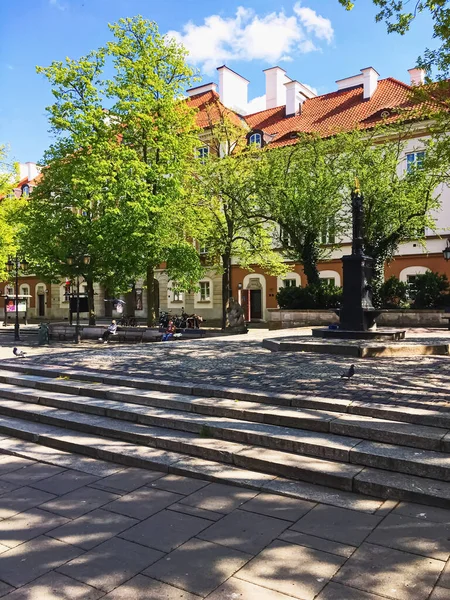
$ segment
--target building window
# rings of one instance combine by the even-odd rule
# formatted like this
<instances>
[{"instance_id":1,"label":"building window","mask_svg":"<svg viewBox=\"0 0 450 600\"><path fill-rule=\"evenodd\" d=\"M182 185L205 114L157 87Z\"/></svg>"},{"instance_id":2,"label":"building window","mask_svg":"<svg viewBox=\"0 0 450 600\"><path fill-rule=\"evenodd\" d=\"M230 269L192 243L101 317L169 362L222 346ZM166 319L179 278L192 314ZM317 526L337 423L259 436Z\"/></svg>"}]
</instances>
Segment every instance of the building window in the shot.
<instances>
[{"instance_id":1,"label":"building window","mask_svg":"<svg viewBox=\"0 0 450 600\"><path fill-rule=\"evenodd\" d=\"M326 227L322 230L321 239L321 244L335 244L335 222L334 217L329 217Z\"/></svg>"},{"instance_id":2,"label":"building window","mask_svg":"<svg viewBox=\"0 0 450 600\"><path fill-rule=\"evenodd\" d=\"M198 157L202 163L203 164L204 164L209 155L209 149L208 145L197 149Z\"/></svg>"},{"instance_id":3,"label":"building window","mask_svg":"<svg viewBox=\"0 0 450 600\"><path fill-rule=\"evenodd\" d=\"M25 197L29 196L30 189L29 185L26 184L22 186L22 196Z\"/></svg>"},{"instance_id":4,"label":"building window","mask_svg":"<svg viewBox=\"0 0 450 600\"><path fill-rule=\"evenodd\" d=\"M289 233L282 227L280 226L279 236L283 247L289 247L292 245L291 242L291 237Z\"/></svg>"},{"instance_id":5,"label":"building window","mask_svg":"<svg viewBox=\"0 0 450 600\"><path fill-rule=\"evenodd\" d=\"M411 275L407 275L407 284L409 287L413 284L414 284L417 279L418 274L415 274Z\"/></svg>"},{"instance_id":6,"label":"building window","mask_svg":"<svg viewBox=\"0 0 450 600\"><path fill-rule=\"evenodd\" d=\"M260 133L254 133L249 136L249 145L254 145L259 148L263 147L262 146L262 137Z\"/></svg>"},{"instance_id":7,"label":"building window","mask_svg":"<svg viewBox=\"0 0 450 600\"><path fill-rule=\"evenodd\" d=\"M419 152L415 152L406 154L407 168L408 173L412 172L415 169L423 169L423 163L425 155L424 151Z\"/></svg>"},{"instance_id":8,"label":"building window","mask_svg":"<svg viewBox=\"0 0 450 600\"><path fill-rule=\"evenodd\" d=\"M321 283L322 281L323 285L330 287L334 287L336 286L336 282L334 277L328 277L324 278L321 278Z\"/></svg>"},{"instance_id":9,"label":"building window","mask_svg":"<svg viewBox=\"0 0 450 600\"><path fill-rule=\"evenodd\" d=\"M199 254L203 256L207 254L208 253L207 246L206 244L202 244L204 245L200 245L199 250Z\"/></svg>"},{"instance_id":10,"label":"building window","mask_svg":"<svg viewBox=\"0 0 450 600\"><path fill-rule=\"evenodd\" d=\"M199 283L200 287L200 300L202 301L206 301L210 300L210 283L207 281L203 281Z\"/></svg>"},{"instance_id":11,"label":"building window","mask_svg":"<svg viewBox=\"0 0 450 600\"><path fill-rule=\"evenodd\" d=\"M284 279L283 282L283 287L287 288L290 287L296 287L297 285L297 283L295 279Z\"/></svg>"}]
</instances>

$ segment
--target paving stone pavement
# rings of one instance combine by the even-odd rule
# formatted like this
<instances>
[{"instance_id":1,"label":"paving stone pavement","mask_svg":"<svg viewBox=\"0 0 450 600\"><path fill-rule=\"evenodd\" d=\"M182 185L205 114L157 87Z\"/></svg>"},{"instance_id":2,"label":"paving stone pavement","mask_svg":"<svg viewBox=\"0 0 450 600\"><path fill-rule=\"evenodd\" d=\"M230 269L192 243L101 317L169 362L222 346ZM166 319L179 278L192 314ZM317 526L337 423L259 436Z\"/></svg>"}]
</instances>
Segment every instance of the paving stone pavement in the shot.
<instances>
[{"instance_id":1,"label":"paving stone pavement","mask_svg":"<svg viewBox=\"0 0 450 600\"><path fill-rule=\"evenodd\" d=\"M43 349L21 362L46 365L51 364L136 377L157 377L166 380L184 380L219 385L282 393L296 393L348 400L360 400L387 403L399 403L416 406L432 404L441 410L450 411L450 360L448 356L413 356L405 358L367 358L359 359L342 356L309 353L271 352L261 347L263 338L281 338L290 339L294 336L310 336L311 329L300 328L278 331L252 330L246 335L231 336L161 343L111 346L88 344L80 349ZM443 329L411 329L407 331L407 341L415 343L450 343L450 331ZM355 364L356 374L350 381L342 380L340 376L351 363Z\"/></svg>"},{"instance_id":2,"label":"paving stone pavement","mask_svg":"<svg viewBox=\"0 0 450 600\"><path fill-rule=\"evenodd\" d=\"M0 598L10 600L387 600L449 600L450 593L450 510L403 502L387 501L374 514L341 508L190 478L110 464L117 472L103 477L57 466L26 459L0 453L0 484L14 485L14 489L0 486Z\"/></svg>"}]
</instances>

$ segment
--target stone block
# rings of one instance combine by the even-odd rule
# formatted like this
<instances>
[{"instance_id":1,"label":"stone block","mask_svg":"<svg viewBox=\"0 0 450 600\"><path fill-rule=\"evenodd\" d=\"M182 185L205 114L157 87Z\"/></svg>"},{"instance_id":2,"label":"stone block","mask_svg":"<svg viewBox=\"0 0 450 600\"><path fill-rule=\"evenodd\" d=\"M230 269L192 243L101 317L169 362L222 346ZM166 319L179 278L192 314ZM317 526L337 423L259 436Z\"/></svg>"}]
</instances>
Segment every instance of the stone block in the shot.
<instances>
[{"instance_id":1,"label":"stone block","mask_svg":"<svg viewBox=\"0 0 450 600\"><path fill-rule=\"evenodd\" d=\"M278 600L293 600L293 596L288 596L267 588L244 581L235 577L232 577L218 588L210 595L208 596L208 600Z\"/></svg>"},{"instance_id":2,"label":"stone block","mask_svg":"<svg viewBox=\"0 0 450 600\"><path fill-rule=\"evenodd\" d=\"M374 516L351 510L323 505L318 505L298 521L291 528L292 530L339 542L350 545L355 546L359 545L380 522L382 517Z\"/></svg>"},{"instance_id":3,"label":"stone block","mask_svg":"<svg viewBox=\"0 0 450 600\"><path fill-rule=\"evenodd\" d=\"M53 570L82 553L81 550L45 536L41 536L30 541L22 544L2 554L0 562L0 580L17 587L27 584L43 574Z\"/></svg>"},{"instance_id":4,"label":"stone block","mask_svg":"<svg viewBox=\"0 0 450 600\"><path fill-rule=\"evenodd\" d=\"M380 546L364 543L352 556L337 574L334 581L370 593L395 600L428 600L430 594L437 581L445 563L441 561L423 557Z\"/></svg>"},{"instance_id":5,"label":"stone block","mask_svg":"<svg viewBox=\"0 0 450 600\"><path fill-rule=\"evenodd\" d=\"M191 506L218 513L226 514L234 510L256 495L255 491L216 483L212 483L180 501L181 504Z\"/></svg>"},{"instance_id":6,"label":"stone block","mask_svg":"<svg viewBox=\"0 0 450 600\"><path fill-rule=\"evenodd\" d=\"M420 518L411 517L404 515L390 513L383 521L371 534L367 539L368 542L375 544L445 561L450 557L450 524L436 523Z\"/></svg>"},{"instance_id":7,"label":"stone block","mask_svg":"<svg viewBox=\"0 0 450 600\"><path fill-rule=\"evenodd\" d=\"M175 511L163 510L122 533L121 537L128 540L165 552L170 552L211 525L211 521L194 516L183 514Z\"/></svg>"},{"instance_id":8,"label":"stone block","mask_svg":"<svg viewBox=\"0 0 450 600\"><path fill-rule=\"evenodd\" d=\"M199 490L209 484L209 482L204 480L185 477L172 474L170 474L159 478L155 481L148 484L148 487L154 487L168 491L185 495L189 495Z\"/></svg>"},{"instance_id":9,"label":"stone block","mask_svg":"<svg viewBox=\"0 0 450 600\"><path fill-rule=\"evenodd\" d=\"M103 600L200 600L199 596L190 593L142 575L137 575L129 581L120 586L105 596Z\"/></svg>"},{"instance_id":10,"label":"stone block","mask_svg":"<svg viewBox=\"0 0 450 600\"><path fill-rule=\"evenodd\" d=\"M248 501L240 507L243 510L272 517L288 521L296 521L314 507L315 503L292 498L274 495L275 494L260 493L254 498Z\"/></svg>"},{"instance_id":11,"label":"stone block","mask_svg":"<svg viewBox=\"0 0 450 600\"><path fill-rule=\"evenodd\" d=\"M237 573L236 577L262 587L266 587L283 594L301 600L313 600L338 570L345 561L345 558L316 550L284 542L279 540L273 542Z\"/></svg>"},{"instance_id":12,"label":"stone block","mask_svg":"<svg viewBox=\"0 0 450 600\"><path fill-rule=\"evenodd\" d=\"M159 471L153 471L145 469L141 469L127 468L105 478L97 481L91 485L96 488L108 490L117 493L131 492L163 476L163 474Z\"/></svg>"},{"instance_id":13,"label":"stone block","mask_svg":"<svg viewBox=\"0 0 450 600\"><path fill-rule=\"evenodd\" d=\"M280 534L279 539L294 544L326 552L347 558L357 549L353 546L347 545L329 540L322 537L317 537L313 535L309 535L295 531L291 529L289 529Z\"/></svg>"},{"instance_id":14,"label":"stone block","mask_svg":"<svg viewBox=\"0 0 450 600\"><path fill-rule=\"evenodd\" d=\"M73 600L96 600L104 596L102 592L56 572L52 571L38 578L32 582L16 590L8 596L8 600L60 600L63 598Z\"/></svg>"},{"instance_id":15,"label":"stone block","mask_svg":"<svg viewBox=\"0 0 450 600\"><path fill-rule=\"evenodd\" d=\"M23 543L39 536L68 522L66 518L49 513L38 508L34 508L17 514L12 517L2 521L0 527L0 543L10 548L13 548Z\"/></svg>"},{"instance_id":16,"label":"stone block","mask_svg":"<svg viewBox=\"0 0 450 600\"><path fill-rule=\"evenodd\" d=\"M319 595L316 600L384 600L381 596L375 595L368 593L336 583L330 582Z\"/></svg>"},{"instance_id":17,"label":"stone block","mask_svg":"<svg viewBox=\"0 0 450 600\"><path fill-rule=\"evenodd\" d=\"M113 501L119 497L119 495L85 486L45 503L40 506L44 510L64 516L73 519Z\"/></svg>"},{"instance_id":18,"label":"stone block","mask_svg":"<svg viewBox=\"0 0 450 600\"><path fill-rule=\"evenodd\" d=\"M64 469L56 466L40 463L35 463L30 466L8 473L2 476L2 481L6 481L14 484L27 485L31 485L35 482L42 480L62 472Z\"/></svg>"},{"instance_id":19,"label":"stone block","mask_svg":"<svg viewBox=\"0 0 450 600\"><path fill-rule=\"evenodd\" d=\"M211 543L203 540L194 539L187 542L145 570L144 574L179 588L204 597L209 594L241 568L251 557L248 555L233 549Z\"/></svg>"},{"instance_id":20,"label":"stone block","mask_svg":"<svg viewBox=\"0 0 450 600\"><path fill-rule=\"evenodd\" d=\"M156 550L144 547L116 537L105 542L79 557L59 567L58 572L108 593L162 557L162 553Z\"/></svg>"},{"instance_id":21,"label":"stone block","mask_svg":"<svg viewBox=\"0 0 450 600\"><path fill-rule=\"evenodd\" d=\"M66 471L43 480L33 483L33 487L43 491L57 495L62 495L89 484L98 480L99 477L72 470L70 471Z\"/></svg>"},{"instance_id":22,"label":"stone block","mask_svg":"<svg viewBox=\"0 0 450 600\"><path fill-rule=\"evenodd\" d=\"M235 510L197 535L198 538L239 550L246 553L255 555L276 538L286 529L290 526L290 522L277 519L268 516L245 512L246 511Z\"/></svg>"},{"instance_id":23,"label":"stone block","mask_svg":"<svg viewBox=\"0 0 450 600\"><path fill-rule=\"evenodd\" d=\"M450 524L450 510L448 510L432 506L426 506L422 504L417 504L409 502L400 502L395 509L395 514L400 514L437 523Z\"/></svg>"},{"instance_id":24,"label":"stone block","mask_svg":"<svg viewBox=\"0 0 450 600\"><path fill-rule=\"evenodd\" d=\"M66 524L52 530L47 535L61 541L84 549L89 550L135 525L139 522L135 519L100 509L93 511Z\"/></svg>"},{"instance_id":25,"label":"stone block","mask_svg":"<svg viewBox=\"0 0 450 600\"><path fill-rule=\"evenodd\" d=\"M182 495L156 489L152 489L145 487L125 495L118 499L104 506L104 509L121 514L140 520L146 519L152 515L158 512L174 503L178 502L184 498Z\"/></svg>"},{"instance_id":26,"label":"stone block","mask_svg":"<svg viewBox=\"0 0 450 600\"><path fill-rule=\"evenodd\" d=\"M24 486L0 497L0 519L3 519L11 517L16 514L37 506L56 497L52 494Z\"/></svg>"}]
</instances>

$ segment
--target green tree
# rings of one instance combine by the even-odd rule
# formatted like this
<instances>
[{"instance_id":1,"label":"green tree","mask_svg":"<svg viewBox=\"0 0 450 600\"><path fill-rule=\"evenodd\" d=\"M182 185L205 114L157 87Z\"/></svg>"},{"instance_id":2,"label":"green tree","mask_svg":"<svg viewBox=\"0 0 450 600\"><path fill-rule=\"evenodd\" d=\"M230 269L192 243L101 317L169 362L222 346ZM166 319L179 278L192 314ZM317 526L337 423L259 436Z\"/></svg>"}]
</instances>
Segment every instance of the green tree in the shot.
<instances>
[{"instance_id":1,"label":"green tree","mask_svg":"<svg viewBox=\"0 0 450 600\"><path fill-rule=\"evenodd\" d=\"M22 205L24 200L18 199L14 196L13 189L19 178L17 164L11 161L8 156L8 151L5 145L0 145L0 280L3 281L8 277L5 266L9 256L13 255L17 249L17 240L18 228L16 222L16 214Z\"/></svg>"},{"instance_id":2,"label":"green tree","mask_svg":"<svg viewBox=\"0 0 450 600\"><path fill-rule=\"evenodd\" d=\"M266 151L256 167L259 192L257 214L269 218L278 225L277 236L277 243L286 257L302 264L308 283L316 285L320 283L317 263L328 256L330 246L324 247L322 241L336 241L338 236L344 229L348 221L348 216L343 207L343 191L345 179L341 153L341 136L325 139L316 135L302 134L295 145Z\"/></svg>"},{"instance_id":3,"label":"green tree","mask_svg":"<svg viewBox=\"0 0 450 600\"><path fill-rule=\"evenodd\" d=\"M433 24L433 36L438 42L437 49L425 49L423 55L418 58L418 65L426 70L429 75L434 69L441 79L447 78L450 70L450 6L447 0L393 0L372 0L373 4L380 9L376 16L376 22L385 22L389 33L393 32L403 35L408 32L413 22L423 13L427 14L431 17ZM348 10L353 9L356 1L348 0L338 0Z\"/></svg>"},{"instance_id":4,"label":"green tree","mask_svg":"<svg viewBox=\"0 0 450 600\"><path fill-rule=\"evenodd\" d=\"M241 267L248 268L253 264L261 265L268 273L278 274L284 272L285 268L272 247L272 227L269 218L257 214L259 198L258 182L255 176L255 166L261 155L261 150L247 145L246 131L238 121L235 115L215 102L207 111L209 122L207 143L209 148L208 158L198 161L196 175L193 179L193 193L196 199L196 215L199 243L206 246L209 262L222 272L222 328L226 327L226 306L231 294L231 273L232 257Z\"/></svg>"},{"instance_id":5,"label":"green tree","mask_svg":"<svg viewBox=\"0 0 450 600\"><path fill-rule=\"evenodd\" d=\"M23 218L26 225L24 244L33 260L37 272L49 279L67 274L66 257L71 254L77 258L88 287L90 308L93 313L93 281L101 281L119 291L129 289L130 283L146 272L148 284L148 319L154 322L153 269L169 257L173 247L177 247L180 261L186 256L187 277L192 261L190 252L180 253L179 248L186 236L186 225L174 210L179 204L192 161L196 137L194 114L181 99L182 91L192 82L193 73L185 64L185 51L172 40L160 35L155 23L136 17L122 20L110 27L114 38L107 45L78 60L68 60L37 68L50 82L55 101L48 109L49 119L56 141L45 154L43 178L34 191ZM81 266L83 254L90 254L90 264ZM104 76L109 69L113 73L109 79Z\"/></svg>"},{"instance_id":6,"label":"green tree","mask_svg":"<svg viewBox=\"0 0 450 600\"><path fill-rule=\"evenodd\" d=\"M376 128L370 132L364 131L355 131L341 136L342 159L346 180L344 195L348 203L357 178L364 200L364 231L363 240L366 253L374 259L373 285L376 300L379 288L384 280L384 265L391 260L402 242L414 241L424 243L426 227L435 230L436 224L434 214L440 205L439 194L435 189L447 178L448 168L448 157L442 146L432 136L421 139L417 145L419 153L415 155L416 160L408 164L405 153L407 142L414 133L413 125L402 124L395 128L391 126Z\"/></svg>"}]
</instances>

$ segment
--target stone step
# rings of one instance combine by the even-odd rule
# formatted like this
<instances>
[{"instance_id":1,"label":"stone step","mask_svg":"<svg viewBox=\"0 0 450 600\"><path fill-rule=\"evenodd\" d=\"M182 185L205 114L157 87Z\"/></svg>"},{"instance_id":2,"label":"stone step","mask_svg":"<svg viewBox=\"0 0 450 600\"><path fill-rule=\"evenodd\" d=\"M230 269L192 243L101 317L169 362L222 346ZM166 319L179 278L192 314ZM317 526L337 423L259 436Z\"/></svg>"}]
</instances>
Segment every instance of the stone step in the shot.
<instances>
[{"instance_id":1,"label":"stone step","mask_svg":"<svg viewBox=\"0 0 450 600\"><path fill-rule=\"evenodd\" d=\"M446 508L450 508L450 483L364 467L353 479L353 492L339 491L325 486L289 479L212 461L186 456L182 454L148 447L53 426L10 417L0 417L0 448L3 452L35 458L34 446L41 445L59 450L47 458L46 462L58 464L60 452L73 452L100 460L136 467L158 470L176 474L243 486L250 488L372 513L383 509L381 501L373 497L374 492L380 498L398 499Z\"/></svg>"},{"instance_id":2,"label":"stone step","mask_svg":"<svg viewBox=\"0 0 450 600\"><path fill-rule=\"evenodd\" d=\"M135 406L113 401L98 400L76 396L50 399L50 405L45 403L37 404L39 398L32 395L35 390L21 390L27 401L0 399L0 414L29 419L120 439L183 452L192 455L280 474L281 464L285 465L283 475L307 480L304 475L287 474L292 464L286 457L293 455L301 468L299 455L316 459L322 459L373 467L397 472L450 481L450 454L344 437L233 420L198 416L187 413ZM250 446L252 462L257 460L261 450L251 446L262 446L267 449L263 454L262 467L253 467L242 461L249 459L247 451ZM328 464L324 476L328 477L331 469ZM323 467L325 463L318 463L317 470ZM325 485L337 485L326 480Z\"/></svg>"},{"instance_id":3,"label":"stone step","mask_svg":"<svg viewBox=\"0 0 450 600\"><path fill-rule=\"evenodd\" d=\"M150 426L96 415L79 413L41 405L36 405L10 400L0 400L0 414L51 425L66 427L73 430L116 439L131 443L140 444L170 451L181 452L197 457L262 471L276 475L298 479L351 491L353 477L363 468L346 462L330 461L325 459L274 450L267 450L262 453L260 448L256 448L251 445L216 439L178 430ZM10 433L3 430L2 419L0 417L0 432Z\"/></svg>"},{"instance_id":4,"label":"stone step","mask_svg":"<svg viewBox=\"0 0 450 600\"><path fill-rule=\"evenodd\" d=\"M101 372L93 372L56 365L35 365L27 359L18 362L3 361L2 366L3 374L13 378L11 371L23 374L32 380L33 376L42 377L47 380L40 389L51 389L52 383L48 379L66 386L67 390L73 389L76 394L81 393L86 394L92 382L97 386L104 384L110 387L118 387L161 392L206 398L214 400L226 399L284 407L311 409L315 411L345 413L413 424L450 430L450 410L433 409L426 403L416 403L412 406L398 402L380 403L360 401L352 401L341 398L330 398L298 394L277 394L272 392L256 391L248 389L192 383L185 381L162 381L158 379L146 377L133 377L125 375L109 376ZM103 398L101 389L96 392ZM92 394L96 393L93 389Z\"/></svg>"},{"instance_id":5,"label":"stone step","mask_svg":"<svg viewBox=\"0 0 450 600\"><path fill-rule=\"evenodd\" d=\"M30 386L43 391L39 392L42 402L58 406L57 402L61 392L70 395L83 395L136 404L226 418L242 420L319 432L329 432L335 434L437 451L450 452L449 428L431 425L437 420L440 424L443 418L450 425L450 421L447 415L438 411L425 411L421 409L409 409L400 411L398 407L382 407L383 414L387 413L397 420L363 415L365 407L369 413L375 412L370 407L359 403L355 404L356 414L341 414L331 411L287 407L254 402L202 397L119 386L72 380L61 380L33 375L18 375L0 371L0 381L7 382L15 386L26 387ZM8 389L8 383L4 388L3 397L27 399L30 391L21 394L13 388ZM430 424L425 426L420 423L428 418ZM419 423L410 423L404 419L409 418ZM60 394L55 397L51 392ZM326 455L330 458L335 458L330 454Z\"/></svg>"}]
</instances>

